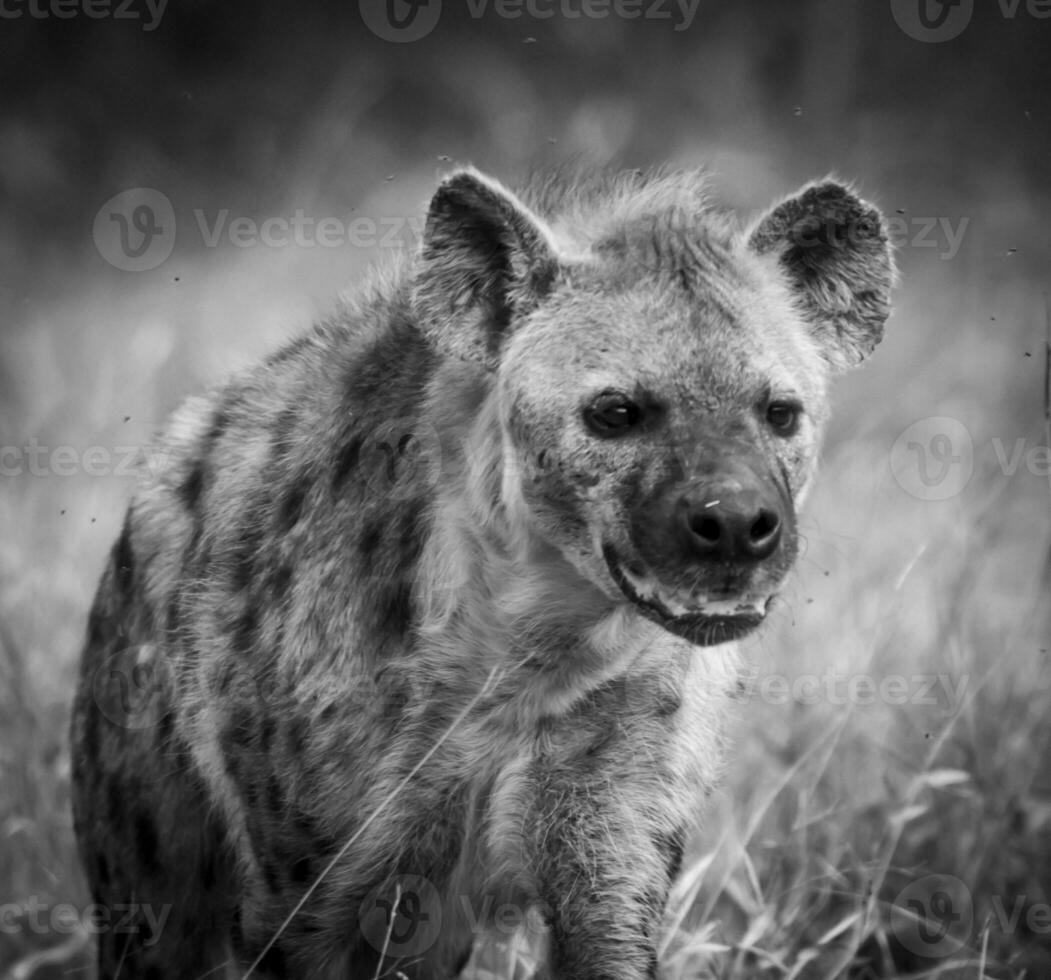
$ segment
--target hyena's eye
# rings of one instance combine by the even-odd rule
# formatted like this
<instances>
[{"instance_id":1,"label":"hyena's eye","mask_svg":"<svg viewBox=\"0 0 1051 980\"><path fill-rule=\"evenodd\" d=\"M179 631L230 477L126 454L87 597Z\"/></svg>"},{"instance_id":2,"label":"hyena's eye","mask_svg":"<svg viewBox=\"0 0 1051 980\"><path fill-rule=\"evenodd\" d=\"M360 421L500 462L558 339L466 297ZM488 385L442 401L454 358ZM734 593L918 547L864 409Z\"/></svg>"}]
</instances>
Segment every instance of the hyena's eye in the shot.
<instances>
[{"instance_id":1,"label":"hyena's eye","mask_svg":"<svg viewBox=\"0 0 1051 980\"><path fill-rule=\"evenodd\" d=\"M766 419L771 428L780 436L789 437L795 434L799 427L800 416L802 411L801 406L797 403L786 401L771 401L767 407L766 412Z\"/></svg>"},{"instance_id":2,"label":"hyena's eye","mask_svg":"<svg viewBox=\"0 0 1051 980\"><path fill-rule=\"evenodd\" d=\"M602 437L613 437L623 434L640 423L643 413L639 405L625 395L615 392L609 392L598 396L584 410L583 415L586 425L593 434Z\"/></svg>"}]
</instances>

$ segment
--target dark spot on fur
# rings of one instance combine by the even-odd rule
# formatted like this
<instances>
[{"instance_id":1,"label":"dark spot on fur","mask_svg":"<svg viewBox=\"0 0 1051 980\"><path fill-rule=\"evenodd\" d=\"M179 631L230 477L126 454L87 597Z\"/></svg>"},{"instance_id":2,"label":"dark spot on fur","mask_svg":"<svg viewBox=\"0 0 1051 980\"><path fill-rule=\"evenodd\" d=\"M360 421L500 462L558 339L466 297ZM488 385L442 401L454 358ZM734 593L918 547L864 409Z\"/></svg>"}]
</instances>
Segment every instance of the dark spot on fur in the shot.
<instances>
[{"instance_id":1,"label":"dark spot on fur","mask_svg":"<svg viewBox=\"0 0 1051 980\"><path fill-rule=\"evenodd\" d=\"M271 746L276 725L274 718L270 715L266 715L263 720L260 732L260 748L264 753L268 753Z\"/></svg>"},{"instance_id":2,"label":"dark spot on fur","mask_svg":"<svg viewBox=\"0 0 1051 980\"><path fill-rule=\"evenodd\" d=\"M663 717L667 717L676 714L680 709L682 705L682 698L679 692L674 690L661 687L657 692L655 705L658 716Z\"/></svg>"},{"instance_id":3,"label":"dark spot on fur","mask_svg":"<svg viewBox=\"0 0 1051 980\"><path fill-rule=\"evenodd\" d=\"M166 710L161 715L158 721L156 732L158 742L163 748L170 741L173 733L174 723L174 718L171 710Z\"/></svg>"},{"instance_id":4,"label":"dark spot on fur","mask_svg":"<svg viewBox=\"0 0 1051 980\"><path fill-rule=\"evenodd\" d=\"M411 584L405 582L397 582L385 589L383 595L378 598L377 607L377 617L380 630L385 633L401 636L408 630L412 620Z\"/></svg>"},{"instance_id":5,"label":"dark spot on fur","mask_svg":"<svg viewBox=\"0 0 1051 980\"><path fill-rule=\"evenodd\" d=\"M250 602L239 619L234 629L233 642L234 649L242 656L247 657L255 652L257 639L259 614L255 604Z\"/></svg>"},{"instance_id":6,"label":"dark spot on fur","mask_svg":"<svg viewBox=\"0 0 1051 980\"><path fill-rule=\"evenodd\" d=\"M585 750L585 757L594 764L606 761L602 758L606 755L606 751L612 745L618 745L618 733L613 730L607 730L602 732L594 738Z\"/></svg>"},{"instance_id":7,"label":"dark spot on fur","mask_svg":"<svg viewBox=\"0 0 1051 980\"><path fill-rule=\"evenodd\" d=\"M333 839L324 831L315 818L296 805L292 813L292 824L296 832L314 854L324 856L334 855L340 848L342 843Z\"/></svg>"},{"instance_id":8,"label":"dark spot on fur","mask_svg":"<svg viewBox=\"0 0 1051 980\"><path fill-rule=\"evenodd\" d=\"M220 664L219 669L215 677L216 692L221 696L225 696L228 692L237 672L235 666L231 663L227 661Z\"/></svg>"},{"instance_id":9,"label":"dark spot on fur","mask_svg":"<svg viewBox=\"0 0 1051 980\"><path fill-rule=\"evenodd\" d=\"M109 821L116 829L124 825L125 808L121 785L115 779L111 779L107 784L106 790Z\"/></svg>"},{"instance_id":10,"label":"dark spot on fur","mask_svg":"<svg viewBox=\"0 0 1051 980\"><path fill-rule=\"evenodd\" d=\"M310 488L310 480L304 475L296 481L286 494L280 505L278 516L278 520L282 529L286 531L290 529L299 521L305 500Z\"/></svg>"},{"instance_id":11,"label":"dark spot on fur","mask_svg":"<svg viewBox=\"0 0 1051 980\"><path fill-rule=\"evenodd\" d=\"M281 879L279 869L275 861L265 859L262 863L262 868L264 879L268 888L273 892L277 892L281 890Z\"/></svg>"},{"instance_id":12,"label":"dark spot on fur","mask_svg":"<svg viewBox=\"0 0 1051 980\"><path fill-rule=\"evenodd\" d=\"M385 527L382 520L375 519L367 522L359 539L359 552L362 558L368 560L372 557L383 538Z\"/></svg>"},{"instance_id":13,"label":"dark spot on fur","mask_svg":"<svg viewBox=\"0 0 1051 980\"><path fill-rule=\"evenodd\" d=\"M189 473L177 489L177 494L186 509L192 513L196 512L204 486L204 463L197 459L191 468Z\"/></svg>"},{"instance_id":14,"label":"dark spot on fur","mask_svg":"<svg viewBox=\"0 0 1051 980\"><path fill-rule=\"evenodd\" d=\"M186 746L181 743L177 743L175 750L172 755L174 771L182 773L188 773L192 771L193 767L192 757Z\"/></svg>"},{"instance_id":15,"label":"dark spot on fur","mask_svg":"<svg viewBox=\"0 0 1051 980\"><path fill-rule=\"evenodd\" d=\"M280 782L275 774L271 773L268 779L267 786L267 804L270 811L275 818L279 818L284 814L286 807L284 796Z\"/></svg>"},{"instance_id":16,"label":"dark spot on fur","mask_svg":"<svg viewBox=\"0 0 1051 980\"><path fill-rule=\"evenodd\" d=\"M288 969L284 952L275 944L264 955L258 967L258 972L265 976L283 977L292 975Z\"/></svg>"},{"instance_id":17,"label":"dark spot on fur","mask_svg":"<svg viewBox=\"0 0 1051 980\"><path fill-rule=\"evenodd\" d=\"M84 756L94 769L100 754L100 724L101 710L93 703L89 703L83 708L84 726Z\"/></svg>"},{"instance_id":18,"label":"dark spot on fur","mask_svg":"<svg viewBox=\"0 0 1051 980\"><path fill-rule=\"evenodd\" d=\"M241 762L239 754L231 747L228 737L223 736L222 745L225 764L227 774L234 783L239 785L241 780Z\"/></svg>"},{"instance_id":19,"label":"dark spot on fur","mask_svg":"<svg viewBox=\"0 0 1051 980\"><path fill-rule=\"evenodd\" d=\"M161 967L155 964L149 964L138 974L141 980L165 980L165 974ZM146 931L153 933L144 922L140 922L135 924L138 931L137 938L141 938L142 931L142 926L146 925Z\"/></svg>"},{"instance_id":20,"label":"dark spot on fur","mask_svg":"<svg viewBox=\"0 0 1051 980\"><path fill-rule=\"evenodd\" d=\"M302 884L312 879L313 875L311 862L309 858L305 857L301 857L292 864L290 872L291 880L296 883Z\"/></svg>"},{"instance_id":21,"label":"dark spot on fur","mask_svg":"<svg viewBox=\"0 0 1051 980\"><path fill-rule=\"evenodd\" d=\"M110 619L101 608L97 601L89 614L88 625L88 635L87 644L91 649L104 649L110 636Z\"/></svg>"},{"instance_id":22,"label":"dark spot on fur","mask_svg":"<svg viewBox=\"0 0 1051 980\"><path fill-rule=\"evenodd\" d=\"M126 598L130 597L133 585L134 569L134 557L131 542L131 509L126 514L121 534L112 551L112 558L117 587L122 595Z\"/></svg>"},{"instance_id":23,"label":"dark spot on fur","mask_svg":"<svg viewBox=\"0 0 1051 980\"><path fill-rule=\"evenodd\" d=\"M425 526L426 502L421 499L415 499L409 502L402 517L401 534L399 539L400 559L403 565L401 570L406 570L416 562L422 549L422 545L426 530Z\"/></svg>"},{"instance_id":24,"label":"dark spot on fur","mask_svg":"<svg viewBox=\"0 0 1051 980\"><path fill-rule=\"evenodd\" d=\"M228 405L222 405L215 413L210 427L203 442L204 455L210 454L230 423L230 413ZM227 400L232 404L237 396L235 395Z\"/></svg>"},{"instance_id":25,"label":"dark spot on fur","mask_svg":"<svg viewBox=\"0 0 1051 980\"><path fill-rule=\"evenodd\" d=\"M290 563L285 562L276 567L271 573L269 583L271 593L274 600L281 602L286 598L291 586L295 568Z\"/></svg>"},{"instance_id":26,"label":"dark spot on fur","mask_svg":"<svg viewBox=\"0 0 1051 980\"><path fill-rule=\"evenodd\" d=\"M162 869L158 854L159 842L156 828L150 815L144 811L138 811L135 820L135 833L136 851L140 865L151 874L157 873Z\"/></svg>"},{"instance_id":27,"label":"dark spot on fur","mask_svg":"<svg viewBox=\"0 0 1051 980\"><path fill-rule=\"evenodd\" d=\"M104 854L97 853L95 863L95 879L94 884L97 889L103 890L107 889L111 882L110 872L108 862Z\"/></svg>"},{"instance_id":28,"label":"dark spot on fur","mask_svg":"<svg viewBox=\"0 0 1051 980\"><path fill-rule=\"evenodd\" d=\"M203 888L208 891L214 888L218 879L218 863L217 858L214 852L209 852L204 858L201 865L201 876L200 880Z\"/></svg>"},{"instance_id":29,"label":"dark spot on fur","mask_svg":"<svg viewBox=\"0 0 1051 980\"><path fill-rule=\"evenodd\" d=\"M294 449L292 436L296 429L299 417L298 409L291 407L281 411L274 422L273 429L273 452L276 464L280 467L286 465Z\"/></svg>"},{"instance_id":30,"label":"dark spot on fur","mask_svg":"<svg viewBox=\"0 0 1051 980\"><path fill-rule=\"evenodd\" d=\"M362 446L362 439L360 435L354 435L341 447L337 454L332 479L332 491L337 494L344 486L350 475L357 467Z\"/></svg>"},{"instance_id":31,"label":"dark spot on fur","mask_svg":"<svg viewBox=\"0 0 1051 980\"><path fill-rule=\"evenodd\" d=\"M206 482L207 472L207 460L229 424L230 416L227 407L220 407L213 416L211 425L200 444L198 457L194 462L189 473L175 492L190 513L197 513Z\"/></svg>"},{"instance_id":32,"label":"dark spot on fur","mask_svg":"<svg viewBox=\"0 0 1051 980\"><path fill-rule=\"evenodd\" d=\"M242 748L250 747L254 743L255 734L254 715L250 708L243 704L237 704L233 709L224 732L224 738L230 745Z\"/></svg>"},{"instance_id":33,"label":"dark spot on fur","mask_svg":"<svg viewBox=\"0 0 1051 980\"><path fill-rule=\"evenodd\" d=\"M289 722L286 731L286 738L289 751L292 756L300 756L304 754L306 747L307 732L306 731L307 726L305 720L300 717L294 717Z\"/></svg>"}]
</instances>

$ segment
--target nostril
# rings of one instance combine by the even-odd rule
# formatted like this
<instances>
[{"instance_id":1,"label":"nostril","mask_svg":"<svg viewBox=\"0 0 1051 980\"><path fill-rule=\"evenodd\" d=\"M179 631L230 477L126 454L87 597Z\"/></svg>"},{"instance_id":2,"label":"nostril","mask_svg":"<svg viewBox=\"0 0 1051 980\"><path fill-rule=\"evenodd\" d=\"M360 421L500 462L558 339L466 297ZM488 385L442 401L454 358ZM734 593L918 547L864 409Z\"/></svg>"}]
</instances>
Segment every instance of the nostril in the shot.
<instances>
[{"instance_id":1,"label":"nostril","mask_svg":"<svg viewBox=\"0 0 1051 980\"><path fill-rule=\"evenodd\" d=\"M759 543L769 538L778 531L780 523L778 516L775 512L765 509L760 511L759 515L749 529L749 535L752 543Z\"/></svg>"},{"instance_id":2,"label":"nostril","mask_svg":"<svg viewBox=\"0 0 1051 980\"><path fill-rule=\"evenodd\" d=\"M696 536L709 543L715 543L719 541L722 533L722 529L719 521L708 515L695 515L690 520L690 529Z\"/></svg>"}]
</instances>

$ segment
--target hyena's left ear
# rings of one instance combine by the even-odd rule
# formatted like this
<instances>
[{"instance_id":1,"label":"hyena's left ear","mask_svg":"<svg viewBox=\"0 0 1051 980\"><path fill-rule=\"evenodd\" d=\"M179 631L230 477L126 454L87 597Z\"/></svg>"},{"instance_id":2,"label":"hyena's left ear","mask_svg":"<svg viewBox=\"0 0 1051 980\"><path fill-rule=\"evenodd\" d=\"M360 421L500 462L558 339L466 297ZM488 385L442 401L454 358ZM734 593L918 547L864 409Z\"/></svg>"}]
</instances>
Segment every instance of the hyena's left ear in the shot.
<instances>
[{"instance_id":1,"label":"hyena's left ear","mask_svg":"<svg viewBox=\"0 0 1051 980\"><path fill-rule=\"evenodd\" d=\"M413 285L412 304L419 325L440 351L496 368L501 343L515 319L530 311L551 288L558 269L551 231L505 187L472 169L455 172L438 187L429 207Z\"/></svg>"},{"instance_id":2,"label":"hyena's left ear","mask_svg":"<svg viewBox=\"0 0 1051 980\"><path fill-rule=\"evenodd\" d=\"M880 212L839 183L830 181L808 186L764 215L748 233L749 246L758 253L776 255L828 361L838 369L855 365L865 358L880 341L890 309L889 296L895 277L892 251Z\"/></svg>"}]
</instances>

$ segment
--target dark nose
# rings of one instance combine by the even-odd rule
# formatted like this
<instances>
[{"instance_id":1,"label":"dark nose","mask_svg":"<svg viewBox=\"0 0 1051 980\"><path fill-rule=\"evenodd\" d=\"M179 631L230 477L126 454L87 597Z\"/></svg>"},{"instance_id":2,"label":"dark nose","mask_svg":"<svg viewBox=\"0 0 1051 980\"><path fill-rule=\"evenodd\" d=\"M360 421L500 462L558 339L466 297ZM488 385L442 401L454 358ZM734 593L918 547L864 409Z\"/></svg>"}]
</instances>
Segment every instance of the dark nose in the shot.
<instances>
[{"instance_id":1,"label":"dark nose","mask_svg":"<svg viewBox=\"0 0 1051 980\"><path fill-rule=\"evenodd\" d=\"M777 548L780 541L783 522L777 506L763 499L759 491L752 489L707 488L703 493L695 492L684 498L683 514L690 545L695 555L701 559L732 561L760 561L771 556Z\"/></svg>"}]
</instances>

